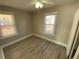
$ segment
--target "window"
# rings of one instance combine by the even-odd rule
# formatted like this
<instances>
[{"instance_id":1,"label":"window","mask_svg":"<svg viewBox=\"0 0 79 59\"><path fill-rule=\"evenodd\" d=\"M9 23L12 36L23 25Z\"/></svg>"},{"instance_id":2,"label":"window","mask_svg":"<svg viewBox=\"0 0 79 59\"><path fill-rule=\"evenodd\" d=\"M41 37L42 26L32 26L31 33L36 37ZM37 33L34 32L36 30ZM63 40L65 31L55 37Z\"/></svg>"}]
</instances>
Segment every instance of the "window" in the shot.
<instances>
[{"instance_id":1,"label":"window","mask_svg":"<svg viewBox=\"0 0 79 59\"><path fill-rule=\"evenodd\" d=\"M55 25L56 15L49 15L45 16L45 32L49 34L54 34L55 30Z\"/></svg>"},{"instance_id":2,"label":"window","mask_svg":"<svg viewBox=\"0 0 79 59\"><path fill-rule=\"evenodd\" d=\"M0 38L5 38L16 34L16 30L14 20L14 16L13 15L1 14L0 15Z\"/></svg>"}]
</instances>

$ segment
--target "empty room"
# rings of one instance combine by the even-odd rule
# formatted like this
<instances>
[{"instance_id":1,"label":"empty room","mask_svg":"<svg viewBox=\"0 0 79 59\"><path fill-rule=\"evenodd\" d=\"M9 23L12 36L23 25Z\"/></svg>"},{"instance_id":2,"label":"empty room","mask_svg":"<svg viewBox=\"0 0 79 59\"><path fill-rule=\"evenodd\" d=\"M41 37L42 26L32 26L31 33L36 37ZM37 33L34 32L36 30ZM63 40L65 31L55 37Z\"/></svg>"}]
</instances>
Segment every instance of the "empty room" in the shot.
<instances>
[{"instance_id":1,"label":"empty room","mask_svg":"<svg viewBox=\"0 0 79 59\"><path fill-rule=\"evenodd\" d=\"M0 0L0 59L79 59L79 0Z\"/></svg>"}]
</instances>

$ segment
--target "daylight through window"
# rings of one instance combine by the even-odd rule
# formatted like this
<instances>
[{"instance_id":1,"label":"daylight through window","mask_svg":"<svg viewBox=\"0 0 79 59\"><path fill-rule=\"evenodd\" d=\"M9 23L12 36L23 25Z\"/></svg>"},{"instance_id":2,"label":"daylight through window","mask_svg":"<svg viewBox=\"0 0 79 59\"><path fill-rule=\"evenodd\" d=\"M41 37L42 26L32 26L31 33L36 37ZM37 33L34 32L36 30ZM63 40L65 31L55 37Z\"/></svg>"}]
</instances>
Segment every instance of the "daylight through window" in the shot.
<instances>
[{"instance_id":1,"label":"daylight through window","mask_svg":"<svg viewBox=\"0 0 79 59\"><path fill-rule=\"evenodd\" d=\"M54 34L55 29L55 25L56 15L47 15L45 18L45 32L49 34Z\"/></svg>"},{"instance_id":2,"label":"daylight through window","mask_svg":"<svg viewBox=\"0 0 79 59\"><path fill-rule=\"evenodd\" d=\"M1 14L0 15L0 36L1 38L5 38L16 34L16 30L15 26L14 17L13 15Z\"/></svg>"}]
</instances>

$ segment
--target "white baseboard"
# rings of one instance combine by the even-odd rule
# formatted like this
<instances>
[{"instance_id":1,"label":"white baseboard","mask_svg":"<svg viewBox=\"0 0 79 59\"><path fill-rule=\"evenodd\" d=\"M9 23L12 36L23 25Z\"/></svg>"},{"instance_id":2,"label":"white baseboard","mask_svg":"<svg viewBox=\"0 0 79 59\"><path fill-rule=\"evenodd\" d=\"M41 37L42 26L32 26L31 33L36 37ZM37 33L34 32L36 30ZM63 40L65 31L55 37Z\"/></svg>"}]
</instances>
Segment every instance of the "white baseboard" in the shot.
<instances>
[{"instance_id":1,"label":"white baseboard","mask_svg":"<svg viewBox=\"0 0 79 59\"><path fill-rule=\"evenodd\" d=\"M66 49L67 47L67 45L56 41L48 38L35 33L32 34L36 36L44 39L57 44L65 47Z\"/></svg>"},{"instance_id":2,"label":"white baseboard","mask_svg":"<svg viewBox=\"0 0 79 59\"><path fill-rule=\"evenodd\" d=\"M31 34L30 34L23 37L19 39L13 41L9 43L2 45L1 48L4 48L13 44L25 39L26 38L30 37L30 36L34 35L38 37L42 38L51 42L53 42L59 45L63 46L67 48L67 45L56 41L54 40L52 40L48 38L35 33Z\"/></svg>"},{"instance_id":3,"label":"white baseboard","mask_svg":"<svg viewBox=\"0 0 79 59\"><path fill-rule=\"evenodd\" d=\"M3 45L1 47L0 45L1 49L2 59L6 59L5 58L3 51L3 48L7 47L13 44L25 39L26 38L27 38L33 35L38 37L42 38L51 42L53 42L57 44L65 47L66 49L66 44L63 44L54 40L52 40L43 36L39 35L35 33L31 34L25 36L21 38L11 42Z\"/></svg>"},{"instance_id":4,"label":"white baseboard","mask_svg":"<svg viewBox=\"0 0 79 59\"><path fill-rule=\"evenodd\" d=\"M34 34L31 34L27 35L19 39L13 41L9 43L5 44L1 46L0 47L3 48L4 48L13 44L25 39L26 38L27 38L33 35Z\"/></svg>"},{"instance_id":5,"label":"white baseboard","mask_svg":"<svg viewBox=\"0 0 79 59\"><path fill-rule=\"evenodd\" d=\"M5 59L4 53L2 48L0 48L0 59Z\"/></svg>"}]
</instances>

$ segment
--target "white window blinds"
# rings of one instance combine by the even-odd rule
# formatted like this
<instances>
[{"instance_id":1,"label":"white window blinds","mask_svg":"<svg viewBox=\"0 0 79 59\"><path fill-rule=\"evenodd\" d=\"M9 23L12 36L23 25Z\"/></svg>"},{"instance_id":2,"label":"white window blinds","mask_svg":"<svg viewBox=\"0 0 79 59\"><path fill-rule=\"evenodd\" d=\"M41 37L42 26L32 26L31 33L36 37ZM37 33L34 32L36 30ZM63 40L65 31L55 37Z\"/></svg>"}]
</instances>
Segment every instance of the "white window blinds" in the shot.
<instances>
[{"instance_id":1,"label":"white window blinds","mask_svg":"<svg viewBox=\"0 0 79 59\"><path fill-rule=\"evenodd\" d=\"M55 29L55 25L56 15L47 15L45 18L45 32L52 34L54 34Z\"/></svg>"},{"instance_id":2,"label":"white window blinds","mask_svg":"<svg viewBox=\"0 0 79 59\"><path fill-rule=\"evenodd\" d=\"M1 38L5 38L16 34L16 30L15 26L14 17L13 15L1 14L0 15L0 36Z\"/></svg>"}]
</instances>

